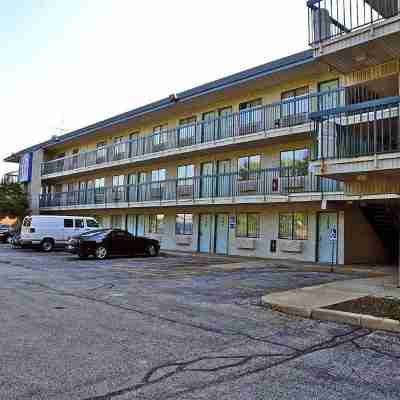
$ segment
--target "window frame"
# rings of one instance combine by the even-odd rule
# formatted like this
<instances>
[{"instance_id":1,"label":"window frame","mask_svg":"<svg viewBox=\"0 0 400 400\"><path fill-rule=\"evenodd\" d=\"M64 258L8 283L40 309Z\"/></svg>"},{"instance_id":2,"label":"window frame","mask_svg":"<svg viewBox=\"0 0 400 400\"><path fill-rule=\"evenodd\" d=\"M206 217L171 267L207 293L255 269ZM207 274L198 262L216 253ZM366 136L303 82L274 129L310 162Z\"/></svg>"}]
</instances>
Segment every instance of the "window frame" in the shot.
<instances>
[{"instance_id":1,"label":"window frame","mask_svg":"<svg viewBox=\"0 0 400 400\"><path fill-rule=\"evenodd\" d=\"M163 234L164 232L164 223L165 215L163 214L149 214L147 217L147 226L145 227L146 233L153 234Z\"/></svg>"},{"instance_id":2,"label":"window frame","mask_svg":"<svg viewBox=\"0 0 400 400\"><path fill-rule=\"evenodd\" d=\"M263 105L263 101L262 97L258 97L260 98L257 98L243 102L239 104L239 111L243 111L255 108L260 107Z\"/></svg>"},{"instance_id":3,"label":"window frame","mask_svg":"<svg viewBox=\"0 0 400 400\"><path fill-rule=\"evenodd\" d=\"M259 239L260 235L260 214L258 213L240 213L236 215L236 219L235 236L237 238L244 238ZM256 231L250 233L249 225L249 216L254 217L255 217L256 221L255 225L256 227ZM239 223L238 221L240 217L245 217L245 231L243 235L239 230Z\"/></svg>"},{"instance_id":4,"label":"window frame","mask_svg":"<svg viewBox=\"0 0 400 400\"><path fill-rule=\"evenodd\" d=\"M74 219L72 218L64 218L63 222L64 228L71 229L69 228L74 228ZM71 222L71 226L67 226L67 220L70 224Z\"/></svg>"},{"instance_id":5,"label":"window frame","mask_svg":"<svg viewBox=\"0 0 400 400\"><path fill-rule=\"evenodd\" d=\"M260 172L258 171L261 171L261 154L257 154L253 155L248 155L240 157L237 160L237 166L238 180L241 181L255 180L256 178L257 177L252 174ZM246 173L242 175L241 172L241 168L240 164L241 160L245 160L243 159L247 159L247 169ZM251 163L251 159L254 158L258 158L258 168L254 170L250 169Z\"/></svg>"},{"instance_id":6,"label":"window frame","mask_svg":"<svg viewBox=\"0 0 400 400\"><path fill-rule=\"evenodd\" d=\"M154 146L158 146L164 144L166 141L164 137L164 135L168 130L169 129L168 124L163 124L153 127L152 140L153 147Z\"/></svg>"},{"instance_id":7,"label":"window frame","mask_svg":"<svg viewBox=\"0 0 400 400\"><path fill-rule=\"evenodd\" d=\"M292 89L281 92L281 111L282 117L292 116L309 112L309 107L308 103L304 109L298 110L299 106L296 101L291 102L290 100L294 100L294 99L307 96L310 92L310 88L308 84L303 86L297 87ZM304 89L304 93L299 94L298 92ZM304 100L307 102L307 99Z\"/></svg>"},{"instance_id":8,"label":"window frame","mask_svg":"<svg viewBox=\"0 0 400 400\"><path fill-rule=\"evenodd\" d=\"M177 215L176 213L175 224L175 235L180 235L178 236L185 235L192 236L193 234L193 214L187 213L178 213ZM179 216L183 216L183 222L182 226L183 228L181 233L178 229L178 218ZM186 226L191 226L190 230L186 228L188 227Z\"/></svg>"},{"instance_id":9,"label":"window frame","mask_svg":"<svg viewBox=\"0 0 400 400\"><path fill-rule=\"evenodd\" d=\"M309 175L309 167L310 157L311 151L307 146L303 148L299 148L284 150L280 151L280 176L282 177L295 176L304 177ZM296 162L299 162L296 159L296 153L302 152L306 151L307 153L306 167L303 169L296 166ZM292 155L291 160L291 166L283 166L282 159L282 155L285 153ZM289 172L285 173L285 171L286 170Z\"/></svg>"},{"instance_id":10,"label":"window frame","mask_svg":"<svg viewBox=\"0 0 400 400\"><path fill-rule=\"evenodd\" d=\"M278 238L282 240L299 240L303 241L308 240L309 236L309 231L308 214L305 212L299 212L291 212L279 213L278 230ZM303 235L296 235L295 220L296 216L302 216L304 224L303 228L305 232ZM283 217L290 219L290 228L285 230L289 233L286 235L282 235L281 229L282 225L281 221Z\"/></svg>"}]
</instances>

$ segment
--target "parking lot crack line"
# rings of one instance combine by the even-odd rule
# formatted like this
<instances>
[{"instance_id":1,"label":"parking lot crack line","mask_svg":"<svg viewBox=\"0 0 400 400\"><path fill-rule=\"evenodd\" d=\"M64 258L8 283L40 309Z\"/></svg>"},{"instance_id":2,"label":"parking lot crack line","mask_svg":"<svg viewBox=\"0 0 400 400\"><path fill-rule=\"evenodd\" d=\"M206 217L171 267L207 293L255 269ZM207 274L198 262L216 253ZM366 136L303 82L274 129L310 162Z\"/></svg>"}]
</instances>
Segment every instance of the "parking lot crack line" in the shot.
<instances>
[{"instance_id":1,"label":"parking lot crack line","mask_svg":"<svg viewBox=\"0 0 400 400\"><path fill-rule=\"evenodd\" d=\"M261 366L239 374L221 377L214 380L214 381L192 387L186 390L169 395L163 394L161 399L166 399L191 393L206 388L242 378L251 375L265 371L317 352L331 349L368 336L371 332L361 328L357 328L343 334L337 335L326 341L309 347L303 350L287 354L281 353L265 353L242 356L227 356L203 357L188 361L176 362L172 362L155 367L146 373L142 381L135 385L117 390L100 396L89 397L83 400L110 400L115 397L135 392L143 388L160 382L180 373L189 372L203 372L212 373L224 369L230 369L241 366L246 364L255 358L284 357L284 360L279 360L271 364ZM187 367L197 363L197 362L207 360L236 359L240 360L234 363L226 364L220 367L196 369L198 368ZM153 380L149 380L155 373L172 367L172 371L165 372L163 375Z\"/></svg>"}]
</instances>

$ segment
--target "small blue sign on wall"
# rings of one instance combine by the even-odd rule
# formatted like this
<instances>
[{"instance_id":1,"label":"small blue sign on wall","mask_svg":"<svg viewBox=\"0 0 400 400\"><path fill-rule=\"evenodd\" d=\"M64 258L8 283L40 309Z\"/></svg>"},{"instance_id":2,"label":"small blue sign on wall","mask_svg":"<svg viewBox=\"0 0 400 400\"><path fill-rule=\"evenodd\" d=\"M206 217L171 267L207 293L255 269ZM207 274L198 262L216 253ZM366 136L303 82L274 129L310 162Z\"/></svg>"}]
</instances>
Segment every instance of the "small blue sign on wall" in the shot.
<instances>
[{"instance_id":1,"label":"small blue sign on wall","mask_svg":"<svg viewBox=\"0 0 400 400\"><path fill-rule=\"evenodd\" d=\"M32 171L32 153L28 152L30 153L25 153L21 158L19 166L19 182L22 183L27 183L31 181Z\"/></svg>"}]
</instances>

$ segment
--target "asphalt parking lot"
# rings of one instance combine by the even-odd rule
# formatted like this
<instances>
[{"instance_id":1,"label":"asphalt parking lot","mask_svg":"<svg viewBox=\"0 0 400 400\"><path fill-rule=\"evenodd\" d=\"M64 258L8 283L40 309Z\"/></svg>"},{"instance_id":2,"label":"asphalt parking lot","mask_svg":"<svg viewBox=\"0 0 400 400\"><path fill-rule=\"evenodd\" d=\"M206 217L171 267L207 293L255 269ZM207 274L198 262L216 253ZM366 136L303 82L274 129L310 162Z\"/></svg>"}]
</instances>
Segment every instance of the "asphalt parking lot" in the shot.
<instances>
[{"instance_id":1,"label":"asphalt parking lot","mask_svg":"<svg viewBox=\"0 0 400 400\"><path fill-rule=\"evenodd\" d=\"M352 276L327 273L299 272L279 262L250 262L244 265L242 260L235 258L168 254L153 258L82 260L63 252L48 254L0 245L0 399L65 399L100 400L141 399L352 399L398 399L400 395L400 339L398 335L291 317L269 310L259 305L260 296L265 293L350 278Z\"/></svg>"}]
</instances>

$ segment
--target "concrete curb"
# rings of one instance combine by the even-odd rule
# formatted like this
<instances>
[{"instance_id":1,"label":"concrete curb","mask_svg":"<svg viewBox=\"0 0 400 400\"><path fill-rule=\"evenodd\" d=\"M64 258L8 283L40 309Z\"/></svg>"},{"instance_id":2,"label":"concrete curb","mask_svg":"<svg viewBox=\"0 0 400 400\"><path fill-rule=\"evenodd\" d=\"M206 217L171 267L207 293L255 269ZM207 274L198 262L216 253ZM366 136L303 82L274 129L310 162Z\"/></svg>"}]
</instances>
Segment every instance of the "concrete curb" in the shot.
<instances>
[{"instance_id":1,"label":"concrete curb","mask_svg":"<svg viewBox=\"0 0 400 400\"><path fill-rule=\"evenodd\" d=\"M331 310L319 308L315 309L312 309L311 318L316 320L329 321L341 323L356 326L361 326L361 318L360 314L349 313L335 310Z\"/></svg>"},{"instance_id":2,"label":"concrete curb","mask_svg":"<svg viewBox=\"0 0 400 400\"><path fill-rule=\"evenodd\" d=\"M296 306L276 304L269 304L272 310L281 312L290 315L322 321L326 321L340 323L364 328L372 330L382 330L396 333L400 333L400 321L386 318L380 318L368 315L359 314L327 309L321 308L310 309L310 308Z\"/></svg>"},{"instance_id":3,"label":"concrete curb","mask_svg":"<svg viewBox=\"0 0 400 400\"><path fill-rule=\"evenodd\" d=\"M285 305L277 304L270 304L272 310L281 312L286 314L303 317L306 318L311 318L311 309L310 309L303 307Z\"/></svg>"}]
</instances>

